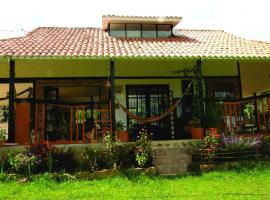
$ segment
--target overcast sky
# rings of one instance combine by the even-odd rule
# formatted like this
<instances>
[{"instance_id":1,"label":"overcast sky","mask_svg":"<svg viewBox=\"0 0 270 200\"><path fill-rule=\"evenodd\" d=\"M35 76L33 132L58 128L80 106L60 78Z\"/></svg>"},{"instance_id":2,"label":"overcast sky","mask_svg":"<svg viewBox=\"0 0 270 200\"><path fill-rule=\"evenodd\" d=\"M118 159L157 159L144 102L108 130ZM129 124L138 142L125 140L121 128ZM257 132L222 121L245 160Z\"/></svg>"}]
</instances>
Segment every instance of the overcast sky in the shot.
<instances>
[{"instance_id":1,"label":"overcast sky","mask_svg":"<svg viewBox=\"0 0 270 200\"><path fill-rule=\"evenodd\" d=\"M101 18L103 14L156 16L180 16L184 18L177 28L208 29L221 29L249 39L263 40L270 42L270 0L42 0L1 0L0 25L0 38L8 37L12 37L24 34L21 29L28 31L40 26L55 26L78 27L101 27Z\"/></svg>"}]
</instances>

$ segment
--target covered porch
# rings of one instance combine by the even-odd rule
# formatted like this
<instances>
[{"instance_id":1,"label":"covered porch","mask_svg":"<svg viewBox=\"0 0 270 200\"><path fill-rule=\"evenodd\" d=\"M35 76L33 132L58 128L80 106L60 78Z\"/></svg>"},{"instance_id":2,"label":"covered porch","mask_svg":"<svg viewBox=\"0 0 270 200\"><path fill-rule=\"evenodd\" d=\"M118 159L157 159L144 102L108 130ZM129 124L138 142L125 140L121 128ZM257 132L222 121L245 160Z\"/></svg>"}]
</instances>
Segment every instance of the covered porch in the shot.
<instances>
[{"instance_id":1,"label":"covered porch","mask_svg":"<svg viewBox=\"0 0 270 200\"><path fill-rule=\"evenodd\" d=\"M248 88L247 84L242 86L244 80L241 76L242 61L232 60L190 58L186 59L182 58L135 58L131 59L123 58L81 59L77 58L65 59L51 59L9 58L1 61L1 70L4 76L1 83L6 85L9 93L5 107L8 115L6 125L8 130L8 142L13 143L25 144L31 141L42 140L60 144L77 143L97 143L102 141L103 135L107 132L115 133L117 122L121 121L124 127L129 131L130 141L134 140L140 128L145 127L155 134L153 140L174 140L191 139L190 135L184 132L187 121L192 116L192 99L196 91L193 86L187 91L187 87L194 77L189 71L201 60L202 89L205 102L212 98L220 98L220 102L224 102L224 120L227 130L240 132L237 124L244 123L244 113L245 106L238 106L242 100L243 88ZM151 118L161 115L173 106L180 99L182 99L180 104L168 115L160 120L143 125L139 122L135 121L122 110L120 104L135 115L144 118ZM269 131L266 127L269 122L269 103L259 109L255 107L254 114L260 120L254 121L257 133L263 127ZM32 89L26 96L17 96L22 90L16 88L18 84L29 84ZM262 101L269 102L269 97ZM177 73L179 70L187 73ZM244 67L246 61L242 62ZM218 87L210 87L214 85Z\"/></svg>"}]
</instances>

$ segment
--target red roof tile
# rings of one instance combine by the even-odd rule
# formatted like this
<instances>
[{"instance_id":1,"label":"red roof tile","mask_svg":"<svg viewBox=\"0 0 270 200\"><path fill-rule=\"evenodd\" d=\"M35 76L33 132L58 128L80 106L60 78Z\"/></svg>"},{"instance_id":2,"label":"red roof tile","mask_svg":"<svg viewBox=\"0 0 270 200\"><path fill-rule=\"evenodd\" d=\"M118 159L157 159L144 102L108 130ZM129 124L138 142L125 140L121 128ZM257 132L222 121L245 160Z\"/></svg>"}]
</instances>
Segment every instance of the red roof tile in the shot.
<instances>
[{"instance_id":1,"label":"red roof tile","mask_svg":"<svg viewBox=\"0 0 270 200\"><path fill-rule=\"evenodd\" d=\"M217 30L173 30L176 36L171 38L120 38L110 37L108 33L98 28L63 28L41 27L30 32L24 37L0 40L0 56L41 57L129 57L231 57L243 57L270 58L270 43L244 39L223 31Z\"/></svg>"}]
</instances>

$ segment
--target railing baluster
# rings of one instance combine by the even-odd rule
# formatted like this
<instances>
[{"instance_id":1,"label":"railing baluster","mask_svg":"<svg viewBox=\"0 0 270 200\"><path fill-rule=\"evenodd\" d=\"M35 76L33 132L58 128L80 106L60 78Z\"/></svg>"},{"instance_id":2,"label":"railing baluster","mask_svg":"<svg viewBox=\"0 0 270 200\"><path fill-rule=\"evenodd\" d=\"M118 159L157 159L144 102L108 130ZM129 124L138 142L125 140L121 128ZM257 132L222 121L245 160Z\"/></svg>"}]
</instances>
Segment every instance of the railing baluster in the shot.
<instances>
[{"instance_id":1,"label":"railing baluster","mask_svg":"<svg viewBox=\"0 0 270 200\"><path fill-rule=\"evenodd\" d=\"M256 106L255 110L257 113L256 112L257 116L257 122L258 130L261 134L260 120L260 111L258 107L258 101L259 100L255 99L255 106Z\"/></svg>"},{"instance_id":2,"label":"railing baluster","mask_svg":"<svg viewBox=\"0 0 270 200\"><path fill-rule=\"evenodd\" d=\"M85 126L84 122L85 116L84 117L85 111L84 107L82 107L82 143L85 143Z\"/></svg>"},{"instance_id":3,"label":"railing baluster","mask_svg":"<svg viewBox=\"0 0 270 200\"><path fill-rule=\"evenodd\" d=\"M76 107L76 142L78 145L79 141L79 132L78 131L79 127L78 123L79 125L78 116L78 107Z\"/></svg>"},{"instance_id":4,"label":"railing baluster","mask_svg":"<svg viewBox=\"0 0 270 200\"><path fill-rule=\"evenodd\" d=\"M70 112L70 141L72 144L73 140L73 108L71 105Z\"/></svg>"},{"instance_id":5,"label":"railing baluster","mask_svg":"<svg viewBox=\"0 0 270 200\"><path fill-rule=\"evenodd\" d=\"M42 107L42 131L40 136L43 140L44 139L45 129L45 104L43 104Z\"/></svg>"},{"instance_id":6,"label":"railing baluster","mask_svg":"<svg viewBox=\"0 0 270 200\"><path fill-rule=\"evenodd\" d=\"M34 140L35 145L37 142L38 128L38 105L36 102L35 107L35 127Z\"/></svg>"},{"instance_id":7,"label":"railing baluster","mask_svg":"<svg viewBox=\"0 0 270 200\"><path fill-rule=\"evenodd\" d=\"M262 100L262 110L263 116L264 128L266 131L266 120L265 111L264 102L264 98L262 98L261 102Z\"/></svg>"}]
</instances>

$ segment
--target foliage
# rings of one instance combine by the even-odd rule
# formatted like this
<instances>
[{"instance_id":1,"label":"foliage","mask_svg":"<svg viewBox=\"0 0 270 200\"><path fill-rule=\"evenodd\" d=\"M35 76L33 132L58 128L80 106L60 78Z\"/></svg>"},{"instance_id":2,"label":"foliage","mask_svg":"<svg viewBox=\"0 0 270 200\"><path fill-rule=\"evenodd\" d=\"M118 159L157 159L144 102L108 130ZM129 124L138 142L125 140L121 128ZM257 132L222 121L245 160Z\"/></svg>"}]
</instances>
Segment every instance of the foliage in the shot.
<instances>
[{"instance_id":1,"label":"foliage","mask_svg":"<svg viewBox=\"0 0 270 200\"><path fill-rule=\"evenodd\" d=\"M39 165L40 161L35 155L29 152L26 152L22 153L18 153L14 158L14 167L15 171L22 174L26 174L30 175L33 169L38 165Z\"/></svg>"},{"instance_id":2,"label":"foliage","mask_svg":"<svg viewBox=\"0 0 270 200\"><path fill-rule=\"evenodd\" d=\"M6 141L7 137L7 133L6 129L4 129L0 127L0 141Z\"/></svg>"},{"instance_id":3,"label":"foliage","mask_svg":"<svg viewBox=\"0 0 270 200\"><path fill-rule=\"evenodd\" d=\"M203 154L207 155L209 158L213 157L221 146L221 139L220 135L215 133L216 132L207 132L205 137L203 138L202 142L201 147Z\"/></svg>"},{"instance_id":4,"label":"foliage","mask_svg":"<svg viewBox=\"0 0 270 200\"><path fill-rule=\"evenodd\" d=\"M92 147L90 146L85 149L85 152L83 156L83 160L85 164L85 169L90 171L91 172L99 170L108 169L112 169L116 167L119 168L124 169L133 167L136 165L135 156L135 146L132 144L126 144L114 143L112 153L113 151L113 156L108 156L107 151L108 153L108 151L101 147Z\"/></svg>"},{"instance_id":5,"label":"foliage","mask_svg":"<svg viewBox=\"0 0 270 200\"><path fill-rule=\"evenodd\" d=\"M195 117L193 117L192 120L192 125L191 123L192 127L196 128L200 128L201 126L201 120L199 118Z\"/></svg>"},{"instance_id":6,"label":"foliage","mask_svg":"<svg viewBox=\"0 0 270 200\"><path fill-rule=\"evenodd\" d=\"M76 161L74 154L74 153L71 148L66 149L68 150L61 149L57 149L55 148L51 153L51 158L53 161L52 167L52 171L58 172L63 171L70 172L74 172L79 169L79 165L78 161Z\"/></svg>"},{"instance_id":7,"label":"foliage","mask_svg":"<svg viewBox=\"0 0 270 200\"><path fill-rule=\"evenodd\" d=\"M27 151L35 155L39 161L39 165L37 167L36 165L35 172L37 173L44 172L48 170L51 172L52 168L50 165L53 163L49 163L53 161L51 159L52 151L56 150L48 143L44 144L45 143L33 143Z\"/></svg>"},{"instance_id":8,"label":"foliage","mask_svg":"<svg viewBox=\"0 0 270 200\"><path fill-rule=\"evenodd\" d=\"M125 127L126 127L122 121L117 121L116 124L116 130L120 131L125 129Z\"/></svg>"},{"instance_id":9,"label":"foliage","mask_svg":"<svg viewBox=\"0 0 270 200\"><path fill-rule=\"evenodd\" d=\"M102 150L104 155L105 160L109 169L118 167L117 166L117 152L115 146L115 142L113 140L112 134L109 132L107 132L104 138L104 146Z\"/></svg>"},{"instance_id":10,"label":"foliage","mask_svg":"<svg viewBox=\"0 0 270 200\"><path fill-rule=\"evenodd\" d=\"M151 134L149 134L147 130L143 129L139 132L139 133L137 137L136 144L135 142L136 146L135 152L136 160L137 162L140 167L144 167L147 163L148 162L150 161L152 156L152 152L150 140Z\"/></svg>"},{"instance_id":11,"label":"foliage","mask_svg":"<svg viewBox=\"0 0 270 200\"><path fill-rule=\"evenodd\" d=\"M247 118L247 119L251 119L251 118L254 114L254 112L255 108L253 103L250 103L246 104L244 109L244 113Z\"/></svg>"},{"instance_id":12,"label":"foliage","mask_svg":"<svg viewBox=\"0 0 270 200\"><path fill-rule=\"evenodd\" d=\"M86 169L90 171L90 172L94 172L94 171L98 170L98 162L97 149L91 148L93 147L89 147L85 149L85 154L84 152L83 158L85 162L86 166Z\"/></svg>"},{"instance_id":13,"label":"foliage","mask_svg":"<svg viewBox=\"0 0 270 200\"><path fill-rule=\"evenodd\" d=\"M241 137L234 135L229 135L231 136L226 136L222 137L222 144L223 148L227 149L228 150L237 150L246 149L255 148L253 149L259 148L262 142L262 140L261 142L262 136L260 135L255 136L257 137L253 137L247 138Z\"/></svg>"},{"instance_id":14,"label":"foliage","mask_svg":"<svg viewBox=\"0 0 270 200\"><path fill-rule=\"evenodd\" d=\"M16 154L11 151L6 151L8 152L2 152L0 157L1 171L4 172L13 172L15 171L14 167L15 161L15 156Z\"/></svg>"},{"instance_id":15,"label":"foliage","mask_svg":"<svg viewBox=\"0 0 270 200\"><path fill-rule=\"evenodd\" d=\"M223 115L223 105L220 103L216 102L212 102L207 105L206 113L206 117L207 127L210 128L218 128L222 119Z\"/></svg>"},{"instance_id":16,"label":"foliage","mask_svg":"<svg viewBox=\"0 0 270 200\"><path fill-rule=\"evenodd\" d=\"M116 150L118 153L118 157L117 166L122 169L126 169L131 168L135 166L136 166L135 151L135 145L133 144L120 144L116 146Z\"/></svg>"}]
</instances>

